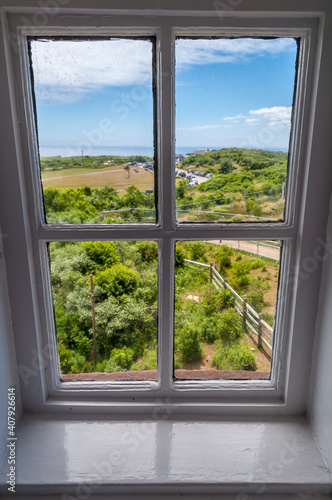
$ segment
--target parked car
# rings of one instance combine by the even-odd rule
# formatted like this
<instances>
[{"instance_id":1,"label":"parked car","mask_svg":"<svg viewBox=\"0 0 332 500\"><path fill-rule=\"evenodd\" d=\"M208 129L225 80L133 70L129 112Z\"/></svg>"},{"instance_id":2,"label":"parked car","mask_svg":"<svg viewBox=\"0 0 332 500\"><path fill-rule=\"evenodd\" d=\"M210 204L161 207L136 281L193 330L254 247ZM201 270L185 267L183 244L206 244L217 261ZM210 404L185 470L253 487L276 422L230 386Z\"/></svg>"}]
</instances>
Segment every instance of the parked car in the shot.
<instances>
[{"instance_id":1,"label":"parked car","mask_svg":"<svg viewBox=\"0 0 332 500\"><path fill-rule=\"evenodd\" d=\"M213 174L211 173L209 173L205 176L209 179L213 177Z\"/></svg>"},{"instance_id":2,"label":"parked car","mask_svg":"<svg viewBox=\"0 0 332 500\"><path fill-rule=\"evenodd\" d=\"M193 169L189 169L188 172L189 174L193 174L194 172L194 170Z\"/></svg>"},{"instance_id":3,"label":"parked car","mask_svg":"<svg viewBox=\"0 0 332 500\"><path fill-rule=\"evenodd\" d=\"M193 174L196 175L200 176L201 175L199 171L197 171Z\"/></svg>"},{"instance_id":4,"label":"parked car","mask_svg":"<svg viewBox=\"0 0 332 500\"><path fill-rule=\"evenodd\" d=\"M198 185L198 183L197 179L193 179L195 180L191 180L188 184L189 187L193 187L197 185Z\"/></svg>"}]
</instances>

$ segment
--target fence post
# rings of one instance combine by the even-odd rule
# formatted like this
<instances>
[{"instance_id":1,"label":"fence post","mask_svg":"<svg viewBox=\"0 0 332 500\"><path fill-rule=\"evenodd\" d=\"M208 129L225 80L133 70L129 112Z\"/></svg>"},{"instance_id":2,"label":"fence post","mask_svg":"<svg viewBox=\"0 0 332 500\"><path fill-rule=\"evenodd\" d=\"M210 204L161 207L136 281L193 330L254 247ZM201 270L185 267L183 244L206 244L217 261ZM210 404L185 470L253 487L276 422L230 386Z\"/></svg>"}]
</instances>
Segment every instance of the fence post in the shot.
<instances>
[{"instance_id":1,"label":"fence post","mask_svg":"<svg viewBox=\"0 0 332 500\"><path fill-rule=\"evenodd\" d=\"M210 280L212 284L213 281L213 265L214 264L210 263Z\"/></svg>"},{"instance_id":2,"label":"fence post","mask_svg":"<svg viewBox=\"0 0 332 500\"><path fill-rule=\"evenodd\" d=\"M224 287L224 289L228 290L227 289L227 280L225 277L223 281Z\"/></svg>"},{"instance_id":3,"label":"fence post","mask_svg":"<svg viewBox=\"0 0 332 500\"><path fill-rule=\"evenodd\" d=\"M246 296L243 300L243 308L242 312L243 324L244 331L247 331L247 327L246 323L247 319L247 299Z\"/></svg>"},{"instance_id":4,"label":"fence post","mask_svg":"<svg viewBox=\"0 0 332 500\"><path fill-rule=\"evenodd\" d=\"M261 348L262 346L262 313L259 313L258 316L258 348Z\"/></svg>"}]
</instances>

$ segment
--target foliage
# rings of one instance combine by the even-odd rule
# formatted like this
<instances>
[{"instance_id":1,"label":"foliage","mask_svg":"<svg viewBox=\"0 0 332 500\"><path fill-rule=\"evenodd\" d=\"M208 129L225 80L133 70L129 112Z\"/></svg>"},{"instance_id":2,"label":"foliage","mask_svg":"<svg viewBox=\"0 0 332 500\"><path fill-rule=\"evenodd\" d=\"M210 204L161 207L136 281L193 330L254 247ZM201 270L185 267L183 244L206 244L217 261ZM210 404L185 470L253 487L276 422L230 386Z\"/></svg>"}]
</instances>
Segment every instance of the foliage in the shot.
<instances>
[{"instance_id":1,"label":"foliage","mask_svg":"<svg viewBox=\"0 0 332 500\"><path fill-rule=\"evenodd\" d=\"M111 355L107 364L105 368L105 372L110 372L119 371L130 368L134 358L135 353L133 349L124 346L124 347L117 349L116 348L112 350Z\"/></svg>"},{"instance_id":2,"label":"foliage","mask_svg":"<svg viewBox=\"0 0 332 500\"><path fill-rule=\"evenodd\" d=\"M251 351L248 345L243 343L235 343L230 345L226 345L219 341L216 345L216 351L214 355L212 360L212 364L219 370L242 370L253 371L257 369L256 361L254 355Z\"/></svg>"},{"instance_id":3,"label":"foliage","mask_svg":"<svg viewBox=\"0 0 332 500\"><path fill-rule=\"evenodd\" d=\"M191 259L192 260L196 261L207 262L206 251L206 244L202 241L192 241L187 243L187 248L188 248Z\"/></svg>"},{"instance_id":4,"label":"foliage","mask_svg":"<svg viewBox=\"0 0 332 500\"><path fill-rule=\"evenodd\" d=\"M114 242L106 241L94 241L92 242L87 242L83 243L83 247L87 254L90 259L97 264L99 269L106 269L119 262L119 257Z\"/></svg>"},{"instance_id":5,"label":"foliage","mask_svg":"<svg viewBox=\"0 0 332 500\"><path fill-rule=\"evenodd\" d=\"M61 368L64 373L132 369L156 369L158 264L158 244L154 241L102 241L98 242L61 242L49 244L52 286ZM269 288L269 280L277 278L277 273L266 260L253 257L225 245L215 245L200 241L177 241L175 251L175 366L202 359L202 340L211 344L216 341L223 345L223 366L239 366L235 351L246 349L237 347L244 334L241 316L234 310L234 297L226 290L216 291L209 281L209 274L202 268L193 269L186 266L185 259L203 262L212 262L229 284L247 297L249 303L273 325L273 317L266 312L268 305L264 303L264 294ZM189 158L180 167L198 169L202 173L213 172L213 177L188 193L187 180L177 180L177 201L179 206L192 203L202 211L209 211L202 220L220 220L221 212L231 212L234 219L243 220L245 214L258 215L269 210L264 201L279 201L282 184L286 177L287 157L285 153L228 148ZM129 186L121 197L113 187L106 186L102 188L85 187L60 189L53 187L44 188L44 203L48 222L71 222L88 223L145 221L154 206L154 194L145 195L137 186ZM64 159L60 157L41 161L44 169L73 168L73 161L80 168L100 168L97 162L107 161L109 157L85 157L83 166L81 158ZM94 291L98 355L97 363L89 361L92 350L92 316L89 275L94 274ZM114 157L114 162L119 165L135 160ZM197 294L198 303L187 298ZM266 196L261 194L262 189L267 191Z\"/></svg>"},{"instance_id":6,"label":"foliage","mask_svg":"<svg viewBox=\"0 0 332 500\"><path fill-rule=\"evenodd\" d=\"M143 241L145 242L140 242L136 244L136 247L139 252L142 261L149 262L153 261L158 259L158 246L156 242L152 241Z\"/></svg>"},{"instance_id":7,"label":"foliage","mask_svg":"<svg viewBox=\"0 0 332 500\"><path fill-rule=\"evenodd\" d=\"M105 292L108 296L113 295L114 297L118 297L122 295L131 293L135 290L138 280L138 273L127 267L122 264L117 264L109 268L108 268L103 271L97 271L95 277L95 283L101 287Z\"/></svg>"},{"instance_id":8,"label":"foliage","mask_svg":"<svg viewBox=\"0 0 332 500\"><path fill-rule=\"evenodd\" d=\"M175 250L175 267L183 267L184 265L184 259L187 257L183 248L177 244Z\"/></svg>"},{"instance_id":9,"label":"foliage","mask_svg":"<svg viewBox=\"0 0 332 500\"><path fill-rule=\"evenodd\" d=\"M142 357L136 361L136 362L131 365L131 370L139 371L146 370L156 370L157 368L157 349L153 348L149 349L145 349Z\"/></svg>"},{"instance_id":10,"label":"foliage","mask_svg":"<svg viewBox=\"0 0 332 500\"><path fill-rule=\"evenodd\" d=\"M216 326L218 333L218 337L222 339L226 343L231 343L240 339L243 335L243 329L242 322L241 318L234 308L230 308L221 313L218 318L216 322Z\"/></svg>"},{"instance_id":11,"label":"foliage","mask_svg":"<svg viewBox=\"0 0 332 500\"><path fill-rule=\"evenodd\" d=\"M182 330L178 332L176 330L176 337L177 350L181 355L183 362L193 362L202 359L203 353L200 343L200 337L198 329L190 325L186 325Z\"/></svg>"}]
</instances>

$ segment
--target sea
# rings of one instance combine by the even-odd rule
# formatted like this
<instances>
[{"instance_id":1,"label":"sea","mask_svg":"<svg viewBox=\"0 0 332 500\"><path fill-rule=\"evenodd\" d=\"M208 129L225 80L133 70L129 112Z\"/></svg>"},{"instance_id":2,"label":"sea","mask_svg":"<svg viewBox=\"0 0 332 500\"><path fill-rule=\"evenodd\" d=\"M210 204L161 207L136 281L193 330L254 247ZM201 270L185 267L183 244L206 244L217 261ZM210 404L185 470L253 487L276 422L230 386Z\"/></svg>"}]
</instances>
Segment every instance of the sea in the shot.
<instances>
[{"instance_id":1,"label":"sea","mask_svg":"<svg viewBox=\"0 0 332 500\"><path fill-rule=\"evenodd\" d=\"M153 157L154 153L153 147L145 146L132 146L110 147L92 147L92 146L85 150L83 148L83 155L95 156L99 156L103 155L108 156L148 156ZM50 157L59 156L63 157L78 156L82 156L82 150L74 146L60 147L44 147L40 146L40 157ZM196 149L195 147L188 146L190 147L177 148L176 153L179 154L187 154Z\"/></svg>"},{"instance_id":2,"label":"sea","mask_svg":"<svg viewBox=\"0 0 332 500\"><path fill-rule=\"evenodd\" d=\"M48 147L40 146L40 157L52 157L57 156L66 157L87 155L90 156L140 156L148 156L153 157L154 153L153 147L145 146L132 146L110 147L100 147L90 146L86 149L81 149L76 146L56 147ZM176 154L188 154L196 149L213 149L218 150L226 146L207 146L196 146L176 147ZM279 148L278 149L272 148L261 148L263 149L267 149L271 151L287 151L287 149Z\"/></svg>"}]
</instances>

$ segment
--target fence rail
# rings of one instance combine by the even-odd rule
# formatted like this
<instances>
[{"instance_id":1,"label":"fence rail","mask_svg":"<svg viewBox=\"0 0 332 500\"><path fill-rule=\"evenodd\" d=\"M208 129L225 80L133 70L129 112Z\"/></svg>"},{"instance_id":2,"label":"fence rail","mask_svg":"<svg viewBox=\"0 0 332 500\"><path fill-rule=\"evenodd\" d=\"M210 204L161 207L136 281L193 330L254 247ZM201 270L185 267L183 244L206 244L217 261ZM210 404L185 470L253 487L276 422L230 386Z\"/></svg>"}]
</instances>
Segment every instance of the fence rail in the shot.
<instances>
[{"instance_id":1,"label":"fence rail","mask_svg":"<svg viewBox=\"0 0 332 500\"><path fill-rule=\"evenodd\" d=\"M227 279L224 279L215 268L212 263L208 264L203 263L186 259L184 259L187 267L197 269L194 265L206 268L201 270L206 272L209 267L210 280L217 290L221 291L223 289L228 290L235 298L235 308L238 313L242 317L244 330L247 331L247 327L258 337L257 346L262 348L263 344L272 352L272 342L273 328L264 321L261 313L257 313L251 305L247 303L247 299L242 297L227 283Z\"/></svg>"}]
</instances>

